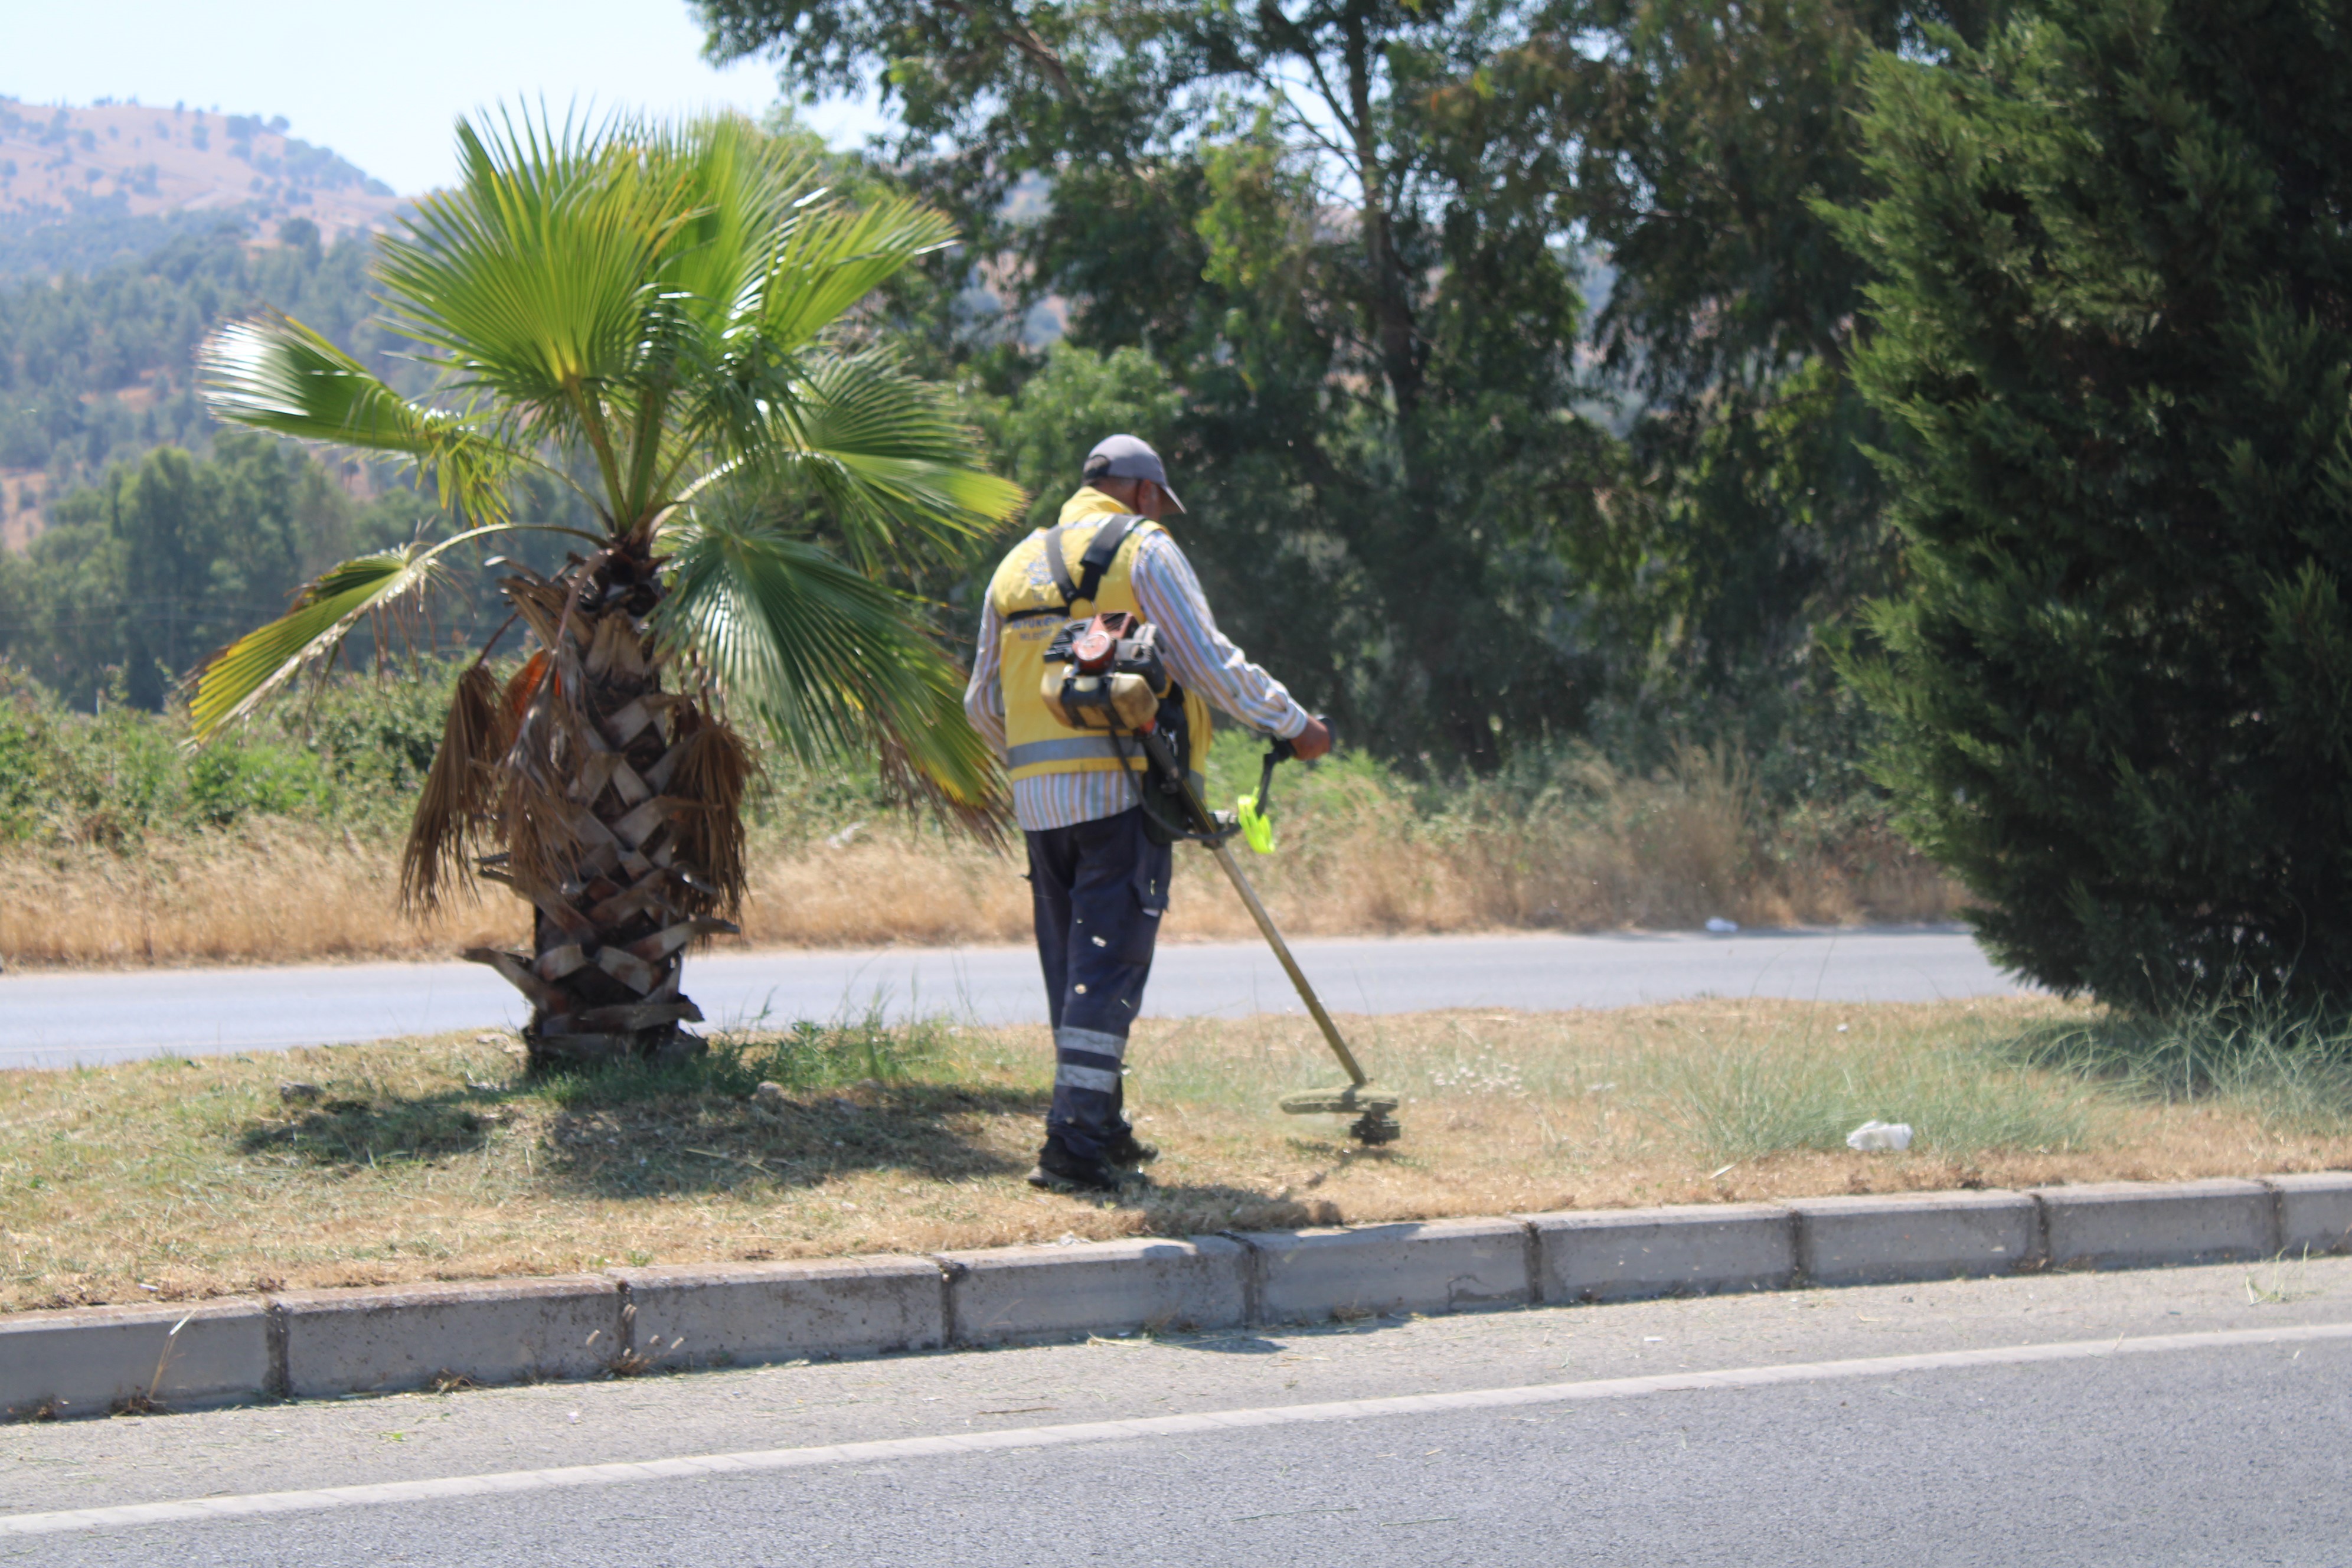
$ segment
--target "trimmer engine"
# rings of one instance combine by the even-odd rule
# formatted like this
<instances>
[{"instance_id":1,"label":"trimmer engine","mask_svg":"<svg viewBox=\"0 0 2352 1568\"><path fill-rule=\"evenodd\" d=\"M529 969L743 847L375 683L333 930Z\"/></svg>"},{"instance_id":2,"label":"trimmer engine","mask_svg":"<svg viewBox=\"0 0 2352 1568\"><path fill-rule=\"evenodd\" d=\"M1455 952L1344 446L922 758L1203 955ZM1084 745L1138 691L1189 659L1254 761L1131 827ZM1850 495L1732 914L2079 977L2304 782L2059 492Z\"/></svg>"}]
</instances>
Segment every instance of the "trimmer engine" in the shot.
<instances>
[{"instance_id":1,"label":"trimmer engine","mask_svg":"<svg viewBox=\"0 0 2352 1568\"><path fill-rule=\"evenodd\" d=\"M1150 733L1157 725L1160 702L1170 694L1172 685L1158 653L1157 628L1120 611L1067 622L1046 649L1041 695L1055 721L1071 729Z\"/></svg>"}]
</instances>

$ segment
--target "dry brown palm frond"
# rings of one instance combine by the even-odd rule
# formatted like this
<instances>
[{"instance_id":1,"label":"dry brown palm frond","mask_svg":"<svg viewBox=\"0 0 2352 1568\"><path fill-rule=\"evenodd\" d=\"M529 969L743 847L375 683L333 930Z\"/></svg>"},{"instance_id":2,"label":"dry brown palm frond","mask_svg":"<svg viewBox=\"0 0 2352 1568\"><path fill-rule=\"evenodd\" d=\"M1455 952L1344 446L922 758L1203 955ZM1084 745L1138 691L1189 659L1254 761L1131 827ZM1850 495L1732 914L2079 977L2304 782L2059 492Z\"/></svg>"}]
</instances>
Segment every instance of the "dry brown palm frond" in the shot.
<instances>
[{"instance_id":1,"label":"dry brown palm frond","mask_svg":"<svg viewBox=\"0 0 2352 1568\"><path fill-rule=\"evenodd\" d=\"M530 704L547 680L551 662L543 647L530 656L508 682L503 697L507 725L510 731L518 729Z\"/></svg>"},{"instance_id":2,"label":"dry brown palm frond","mask_svg":"<svg viewBox=\"0 0 2352 1568\"><path fill-rule=\"evenodd\" d=\"M1008 790L999 787L984 802L975 803L952 797L911 761L902 742L885 728L871 737L877 748L877 772L886 796L896 804L926 808L944 826L961 830L993 848L1004 845L1012 821Z\"/></svg>"},{"instance_id":3,"label":"dry brown palm frond","mask_svg":"<svg viewBox=\"0 0 2352 1568\"><path fill-rule=\"evenodd\" d=\"M404 848L401 884L402 907L411 911L436 910L445 885L470 889L473 875L468 852L478 835L495 783L495 769L509 745L509 726L502 721L496 678L478 661L467 667L458 679L445 723L443 737L421 792Z\"/></svg>"},{"instance_id":4,"label":"dry brown palm frond","mask_svg":"<svg viewBox=\"0 0 2352 1568\"><path fill-rule=\"evenodd\" d=\"M583 708L589 687L576 655L565 648L542 648L531 656L506 689L507 710L514 716L508 767L527 771L548 765L563 774L588 753L609 749L598 733L595 719Z\"/></svg>"},{"instance_id":5,"label":"dry brown palm frond","mask_svg":"<svg viewBox=\"0 0 2352 1568\"><path fill-rule=\"evenodd\" d=\"M758 766L740 737L726 724L705 714L688 737L667 787L670 795L691 805L673 827L680 856L716 893L709 899L712 910L731 917L740 910L746 885L742 804Z\"/></svg>"},{"instance_id":6,"label":"dry brown palm frond","mask_svg":"<svg viewBox=\"0 0 2352 1568\"><path fill-rule=\"evenodd\" d=\"M538 777L536 769L508 769L501 781L499 807L501 838L509 858L505 868L517 888L526 894L562 889L583 845L583 818L594 819L567 800L564 790Z\"/></svg>"},{"instance_id":7,"label":"dry brown palm frond","mask_svg":"<svg viewBox=\"0 0 2352 1568\"><path fill-rule=\"evenodd\" d=\"M502 580L500 589L518 613L522 616L543 646L551 647L558 641L559 630L572 595L563 579L527 581L514 576Z\"/></svg>"}]
</instances>

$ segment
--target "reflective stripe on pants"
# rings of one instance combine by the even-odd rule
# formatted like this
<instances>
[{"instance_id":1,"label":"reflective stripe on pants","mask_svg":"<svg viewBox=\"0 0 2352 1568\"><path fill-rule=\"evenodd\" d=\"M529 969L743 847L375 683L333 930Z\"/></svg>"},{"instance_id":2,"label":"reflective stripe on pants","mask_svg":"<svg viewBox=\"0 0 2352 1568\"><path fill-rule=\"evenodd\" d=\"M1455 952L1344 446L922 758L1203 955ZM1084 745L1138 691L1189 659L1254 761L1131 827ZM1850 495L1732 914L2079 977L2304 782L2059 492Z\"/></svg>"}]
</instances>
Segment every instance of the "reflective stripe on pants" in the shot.
<instances>
[{"instance_id":1,"label":"reflective stripe on pants","mask_svg":"<svg viewBox=\"0 0 2352 1568\"><path fill-rule=\"evenodd\" d=\"M1172 864L1171 849L1149 842L1139 808L1114 816L1027 835L1034 926L1055 1035L1057 1073L1047 1123L1048 1137L1079 1158L1098 1158L1129 1130L1121 1114L1123 1057L1129 1030L1143 999Z\"/></svg>"}]
</instances>

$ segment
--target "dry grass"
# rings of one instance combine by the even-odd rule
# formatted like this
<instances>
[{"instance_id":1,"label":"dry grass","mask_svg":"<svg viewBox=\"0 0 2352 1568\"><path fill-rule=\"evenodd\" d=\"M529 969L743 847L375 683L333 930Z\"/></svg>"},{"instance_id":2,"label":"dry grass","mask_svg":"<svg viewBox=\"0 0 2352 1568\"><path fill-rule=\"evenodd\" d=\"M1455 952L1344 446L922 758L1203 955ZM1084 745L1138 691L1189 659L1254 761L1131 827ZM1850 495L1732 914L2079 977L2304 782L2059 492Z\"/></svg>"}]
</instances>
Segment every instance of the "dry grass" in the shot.
<instances>
[{"instance_id":1,"label":"dry grass","mask_svg":"<svg viewBox=\"0 0 2352 1568\"><path fill-rule=\"evenodd\" d=\"M1290 779L1279 854L1251 860L1251 873L1286 929L1297 935L1395 934L1539 928L1578 931L1689 927L1719 914L1752 926L1948 919L1958 899L1943 876L1876 826L1813 835L1759 819L1744 778L1717 755L1693 752L1658 779L1619 778L1595 764L1578 798L1509 814L1466 812L1428 818L1373 771L1335 768L1304 787ZM30 967L444 957L464 946L520 941L529 928L520 905L496 891L421 921L398 915L399 846L335 829L265 819L234 830L152 841L137 857L30 845L0 850L0 959ZM1017 860L899 820L817 836L754 839L740 946L856 946L1027 942L1031 915ZM1166 934L1173 940L1250 937L1249 919L1203 854L1182 853Z\"/></svg>"},{"instance_id":2,"label":"dry grass","mask_svg":"<svg viewBox=\"0 0 2352 1568\"><path fill-rule=\"evenodd\" d=\"M1341 1141L1335 1121L1280 1117L1273 1098L1335 1076L1299 1021L1147 1022L1136 1038L1131 1109L1165 1152L1150 1196L1119 1204L1044 1196L1024 1186L1049 1068L1043 1031L929 1024L894 1031L856 1023L731 1042L687 1067L526 1084L507 1037L469 1035L302 1052L7 1075L0 1086L0 1307L199 1297L256 1289L557 1272L628 1262L778 1258L1467 1214L2107 1178L2167 1179L2352 1164L2352 1094L2273 1103L2252 1079L2194 1096L2046 1065L2049 1040L2096 1021L2060 1003L2017 1001L1865 1008L1720 1001L1575 1015L1452 1013L1350 1021L1381 1078L1406 1093L1404 1142L1371 1153ZM1849 1153L1841 1134L1870 1115L1916 1123L1923 1142L1909 1154ZM771 1115L748 1099L761 1077L786 1084L791 1103ZM315 1099L280 1095L289 1078L316 1085Z\"/></svg>"},{"instance_id":3,"label":"dry grass","mask_svg":"<svg viewBox=\"0 0 2352 1568\"><path fill-rule=\"evenodd\" d=\"M458 901L433 919L409 920L399 915L400 846L295 822L265 820L233 831L151 840L137 857L45 846L16 846L0 851L0 956L11 966L122 966L453 956L461 947L517 939L529 926L513 906Z\"/></svg>"}]
</instances>

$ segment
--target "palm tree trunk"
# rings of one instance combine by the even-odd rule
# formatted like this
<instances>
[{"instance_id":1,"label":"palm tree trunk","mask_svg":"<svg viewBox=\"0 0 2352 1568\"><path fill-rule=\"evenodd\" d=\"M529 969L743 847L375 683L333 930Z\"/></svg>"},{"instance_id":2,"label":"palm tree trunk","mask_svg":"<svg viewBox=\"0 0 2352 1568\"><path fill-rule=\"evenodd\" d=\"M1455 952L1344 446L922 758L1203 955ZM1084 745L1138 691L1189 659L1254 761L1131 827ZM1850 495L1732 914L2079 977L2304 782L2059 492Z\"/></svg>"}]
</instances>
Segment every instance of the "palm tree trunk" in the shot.
<instances>
[{"instance_id":1,"label":"palm tree trunk","mask_svg":"<svg viewBox=\"0 0 2352 1568\"><path fill-rule=\"evenodd\" d=\"M531 953L471 949L464 956L496 968L531 1001L524 1038L535 1070L631 1058L669 1059L701 1052L703 1042L679 1026L703 1016L679 988L684 951L696 939L739 929L719 914L739 902L741 886L740 805L751 763L739 739L690 695L664 689L662 660L648 621L662 595L654 563L640 548L618 542L553 578L509 577L504 588L542 646L505 689L494 795L504 853L484 858L481 874L508 886L534 907Z\"/></svg>"}]
</instances>

